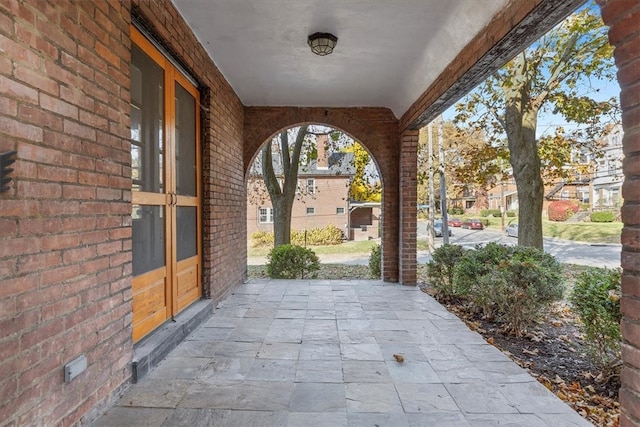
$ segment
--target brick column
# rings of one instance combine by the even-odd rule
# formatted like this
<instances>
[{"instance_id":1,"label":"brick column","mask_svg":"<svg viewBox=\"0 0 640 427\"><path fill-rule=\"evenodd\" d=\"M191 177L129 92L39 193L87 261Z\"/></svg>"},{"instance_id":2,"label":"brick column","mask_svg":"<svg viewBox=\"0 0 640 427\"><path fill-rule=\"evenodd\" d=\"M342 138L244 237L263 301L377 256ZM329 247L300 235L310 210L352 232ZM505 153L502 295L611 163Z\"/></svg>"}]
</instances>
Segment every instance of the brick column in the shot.
<instances>
[{"instance_id":1,"label":"brick column","mask_svg":"<svg viewBox=\"0 0 640 427\"><path fill-rule=\"evenodd\" d=\"M621 240L623 246L621 264L623 269L621 310L623 316L622 325L623 344L622 348L624 364L621 375L622 386L620 391L621 415L620 426L640 426L640 82L640 3L636 0L598 0L605 24L609 26L609 41L615 48L615 61L618 68L618 79L621 89L622 118L624 131L623 148L625 159L623 164L624 180L622 191L624 202L622 209L622 217L624 224Z\"/></svg>"},{"instance_id":2,"label":"brick column","mask_svg":"<svg viewBox=\"0 0 640 427\"><path fill-rule=\"evenodd\" d=\"M416 259L417 245L417 164L418 131L406 131L401 136L400 171L400 179L399 183L400 191L400 233L399 258L400 280L403 285L416 285L417 277Z\"/></svg>"}]
</instances>

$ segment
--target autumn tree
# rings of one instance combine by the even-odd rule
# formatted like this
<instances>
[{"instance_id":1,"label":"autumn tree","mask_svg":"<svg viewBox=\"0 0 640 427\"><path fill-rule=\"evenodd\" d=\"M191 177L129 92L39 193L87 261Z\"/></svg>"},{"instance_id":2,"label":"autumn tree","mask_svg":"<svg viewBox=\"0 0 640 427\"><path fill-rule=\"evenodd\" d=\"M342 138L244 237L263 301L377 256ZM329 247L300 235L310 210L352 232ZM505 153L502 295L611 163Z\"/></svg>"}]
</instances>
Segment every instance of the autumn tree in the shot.
<instances>
[{"instance_id":1,"label":"autumn tree","mask_svg":"<svg viewBox=\"0 0 640 427\"><path fill-rule=\"evenodd\" d=\"M617 100L595 101L592 80L613 79L612 47L608 44L607 31L602 22L597 8L591 3L579 10L518 55L506 65L494 74L457 105L457 122L485 131L489 140L497 140L506 137L512 171L516 183L519 203L519 244L542 248L542 209L544 189L541 171L543 164L540 154L540 141L537 136L538 114L543 111L561 115L566 121L582 125L579 132L560 135L564 141L594 141L604 132L605 118L617 110ZM547 150L547 154L554 155L562 150Z\"/></svg>"},{"instance_id":2,"label":"autumn tree","mask_svg":"<svg viewBox=\"0 0 640 427\"><path fill-rule=\"evenodd\" d=\"M349 192L349 199L362 202L381 202L382 190L379 179L375 171L368 153L362 145L354 141L343 149L344 152L353 153L354 157L354 163L355 173L351 181Z\"/></svg>"}]
</instances>

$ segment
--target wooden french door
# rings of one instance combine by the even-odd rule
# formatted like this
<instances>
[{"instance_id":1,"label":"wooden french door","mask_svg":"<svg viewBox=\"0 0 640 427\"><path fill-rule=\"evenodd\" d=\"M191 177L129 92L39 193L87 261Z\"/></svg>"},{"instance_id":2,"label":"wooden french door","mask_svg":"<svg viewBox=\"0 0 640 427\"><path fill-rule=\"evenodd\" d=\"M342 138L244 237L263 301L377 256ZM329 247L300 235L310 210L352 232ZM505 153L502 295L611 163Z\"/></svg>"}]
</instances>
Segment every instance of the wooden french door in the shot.
<instances>
[{"instance_id":1,"label":"wooden french door","mask_svg":"<svg viewBox=\"0 0 640 427\"><path fill-rule=\"evenodd\" d=\"M201 274L200 255L201 250L200 227L200 183L199 116L198 112L199 94L196 87L139 32L132 27L131 105L132 207L133 297L133 338L136 342L201 296L200 278Z\"/></svg>"}]
</instances>

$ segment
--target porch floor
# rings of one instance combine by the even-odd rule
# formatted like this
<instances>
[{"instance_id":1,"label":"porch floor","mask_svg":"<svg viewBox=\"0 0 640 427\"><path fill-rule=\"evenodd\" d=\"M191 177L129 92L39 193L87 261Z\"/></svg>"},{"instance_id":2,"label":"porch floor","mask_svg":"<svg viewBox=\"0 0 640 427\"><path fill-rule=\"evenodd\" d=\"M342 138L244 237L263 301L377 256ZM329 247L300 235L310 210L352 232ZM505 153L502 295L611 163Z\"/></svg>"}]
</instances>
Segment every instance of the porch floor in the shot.
<instances>
[{"instance_id":1,"label":"porch floor","mask_svg":"<svg viewBox=\"0 0 640 427\"><path fill-rule=\"evenodd\" d=\"M231 295L219 304L212 317L189 336L150 375L131 387L93 426L305 426L482 426L505 425L532 426L586 426L591 425L518 366L418 288L372 281L298 280L254 280L236 287ZM405 358L402 364L395 360L397 353Z\"/></svg>"}]
</instances>

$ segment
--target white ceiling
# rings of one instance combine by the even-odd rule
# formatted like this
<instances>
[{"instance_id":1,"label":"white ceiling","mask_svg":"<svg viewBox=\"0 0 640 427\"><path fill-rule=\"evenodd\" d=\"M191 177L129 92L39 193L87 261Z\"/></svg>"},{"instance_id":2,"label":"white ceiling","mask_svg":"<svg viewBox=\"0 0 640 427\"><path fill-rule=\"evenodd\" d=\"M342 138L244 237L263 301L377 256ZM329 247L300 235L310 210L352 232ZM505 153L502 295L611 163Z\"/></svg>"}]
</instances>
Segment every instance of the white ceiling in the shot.
<instances>
[{"instance_id":1,"label":"white ceiling","mask_svg":"<svg viewBox=\"0 0 640 427\"><path fill-rule=\"evenodd\" d=\"M461 50L492 18L508 0L172 0L197 37L245 105L258 106L388 107L399 117L420 96ZM307 44L307 36L315 32L331 32L339 38L333 54L322 57L312 54Z\"/></svg>"}]
</instances>

